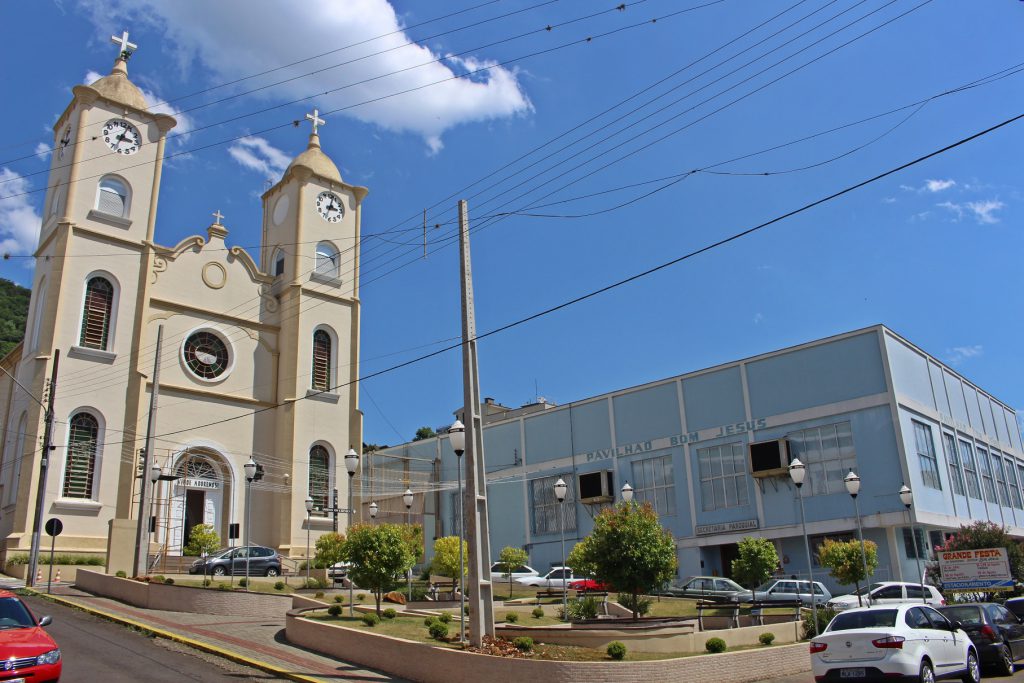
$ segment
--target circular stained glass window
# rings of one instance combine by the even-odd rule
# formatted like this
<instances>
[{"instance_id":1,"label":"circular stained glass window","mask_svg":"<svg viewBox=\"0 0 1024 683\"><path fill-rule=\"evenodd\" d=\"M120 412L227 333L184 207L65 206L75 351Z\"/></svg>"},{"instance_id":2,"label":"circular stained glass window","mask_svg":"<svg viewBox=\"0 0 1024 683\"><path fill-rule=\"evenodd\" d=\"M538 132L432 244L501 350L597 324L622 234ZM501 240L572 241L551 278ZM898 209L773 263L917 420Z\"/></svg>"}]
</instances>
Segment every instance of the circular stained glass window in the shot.
<instances>
[{"instance_id":1,"label":"circular stained glass window","mask_svg":"<svg viewBox=\"0 0 1024 683\"><path fill-rule=\"evenodd\" d=\"M225 343L219 336L207 331L198 331L189 336L184 345L183 350L185 363L191 372L202 379L211 380L220 377L229 368L229 356L228 349Z\"/></svg>"}]
</instances>

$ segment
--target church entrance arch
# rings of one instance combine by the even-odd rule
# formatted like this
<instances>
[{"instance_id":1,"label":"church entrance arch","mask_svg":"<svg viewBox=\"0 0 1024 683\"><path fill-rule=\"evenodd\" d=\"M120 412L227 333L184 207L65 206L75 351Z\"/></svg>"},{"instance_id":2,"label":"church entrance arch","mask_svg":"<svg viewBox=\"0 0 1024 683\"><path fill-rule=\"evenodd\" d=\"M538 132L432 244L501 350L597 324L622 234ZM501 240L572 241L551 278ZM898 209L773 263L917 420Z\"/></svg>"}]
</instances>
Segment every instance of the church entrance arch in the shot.
<instances>
[{"instance_id":1,"label":"church entrance arch","mask_svg":"<svg viewBox=\"0 0 1024 683\"><path fill-rule=\"evenodd\" d=\"M231 477L229 469L220 454L204 449L190 449L180 455L174 467L175 479L170 509L168 549L183 556L194 526L201 524L211 525L223 542L227 535L229 512L225 506L225 501L231 501Z\"/></svg>"}]
</instances>

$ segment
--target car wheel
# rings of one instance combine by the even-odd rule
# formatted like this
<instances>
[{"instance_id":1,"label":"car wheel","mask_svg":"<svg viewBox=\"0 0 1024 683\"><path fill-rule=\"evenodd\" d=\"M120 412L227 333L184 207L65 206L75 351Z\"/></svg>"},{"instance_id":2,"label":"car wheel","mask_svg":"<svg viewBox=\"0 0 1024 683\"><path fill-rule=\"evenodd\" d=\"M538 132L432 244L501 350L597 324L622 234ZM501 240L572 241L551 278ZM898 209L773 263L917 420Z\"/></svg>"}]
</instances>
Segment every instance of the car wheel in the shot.
<instances>
[{"instance_id":1,"label":"car wheel","mask_svg":"<svg viewBox=\"0 0 1024 683\"><path fill-rule=\"evenodd\" d=\"M275 567L269 567L266 571L266 577L275 577L279 575L279 570Z\"/></svg>"},{"instance_id":2,"label":"car wheel","mask_svg":"<svg viewBox=\"0 0 1024 683\"><path fill-rule=\"evenodd\" d=\"M980 667L977 656L973 649L968 651L967 660L967 669L961 679L964 683L978 683L981 679ZM1012 658L1009 663L1011 674L1013 669ZM1006 654L1009 654L1008 649Z\"/></svg>"},{"instance_id":3,"label":"car wheel","mask_svg":"<svg viewBox=\"0 0 1024 683\"><path fill-rule=\"evenodd\" d=\"M921 663L918 681L921 683L935 683L934 671L930 662L926 660Z\"/></svg>"},{"instance_id":4,"label":"car wheel","mask_svg":"<svg viewBox=\"0 0 1024 683\"><path fill-rule=\"evenodd\" d=\"M224 576L227 572L223 566L215 566L212 571L213 576Z\"/></svg>"}]
</instances>

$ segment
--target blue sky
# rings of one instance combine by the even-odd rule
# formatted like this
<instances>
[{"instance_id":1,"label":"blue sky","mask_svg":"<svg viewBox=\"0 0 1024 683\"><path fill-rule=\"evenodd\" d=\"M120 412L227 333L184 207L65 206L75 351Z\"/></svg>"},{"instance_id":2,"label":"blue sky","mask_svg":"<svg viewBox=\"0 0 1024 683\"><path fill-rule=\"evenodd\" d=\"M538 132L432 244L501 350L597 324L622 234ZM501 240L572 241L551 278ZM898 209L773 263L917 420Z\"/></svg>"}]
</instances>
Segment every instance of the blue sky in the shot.
<instances>
[{"instance_id":1,"label":"blue sky","mask_svg":"<svg viewBox=\"0 0 1024 683\"><path fill-rule=\"evenodd\" d=\"M451 242L457 197L470 200L478 332L486 332L723 238L1024 112L1024 74L1006 70L1024 63L1024 3L1008 0L811 0L784 2L645 0L614 11L615 3L576 0L272 3L131 0L0 3L0 24L11 28L0 46L7 96L0 118L0 244L13 258L0 262L0 275L28 285L36 237L54 121L70 99L70 87L109 72L116 50L108 38L127 27L139 48L129 64L131 79L180 120L163 175L156 239L165 245L204 231L214 210L223 211L231 245L258 245L261 192L304 147L308 131L288 125L314 107L329 113L320 139L348 182L371 188L363 209L363 376L446 346L460 334L457 254ZM772 227L605 294L480 342L481 393L514 407L541 397L562 403L881 322L888 325L1014 407L1024 408L1020 302L1024 167L1020 162L1024 123L1018 123ZM461 400L460 354L455 351L362 382L365 441L392 444L410 439L418 426L447 424ZM933 97L994 74L1007 77L944 96ZM422 210L428 209L428 257L422 258ZM840 130L753 156L748 155L842 126ZM699 169L677 183L651 182Z\"/></svg>"}]
</instances>

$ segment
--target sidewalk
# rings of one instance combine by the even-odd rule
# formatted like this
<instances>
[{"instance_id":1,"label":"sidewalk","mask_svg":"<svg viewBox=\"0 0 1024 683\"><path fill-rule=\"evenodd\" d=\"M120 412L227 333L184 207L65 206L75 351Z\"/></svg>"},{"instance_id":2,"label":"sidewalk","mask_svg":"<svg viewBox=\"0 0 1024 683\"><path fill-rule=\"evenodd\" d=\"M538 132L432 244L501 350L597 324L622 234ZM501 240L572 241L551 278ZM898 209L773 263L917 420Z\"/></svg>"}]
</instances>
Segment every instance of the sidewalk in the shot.
<instances>
[{"instance_id":1,"label":"sidewalk","mask_svg":"<svg viewBox=\"0 0 1024 683\"><path fill-rule=\"evenodd\" d=\"M152 631L159 637L167 638L286 679L315 683L344 681L382 683L399 683L403 681L385 673L365 669L288 644L284 637L284 617L242 619L234 617L141 609L111 599L95 596L68 586L54 586L53 595L45 596L45 585L39 595L127 625Z\"/></svg>"}]
</instances>

